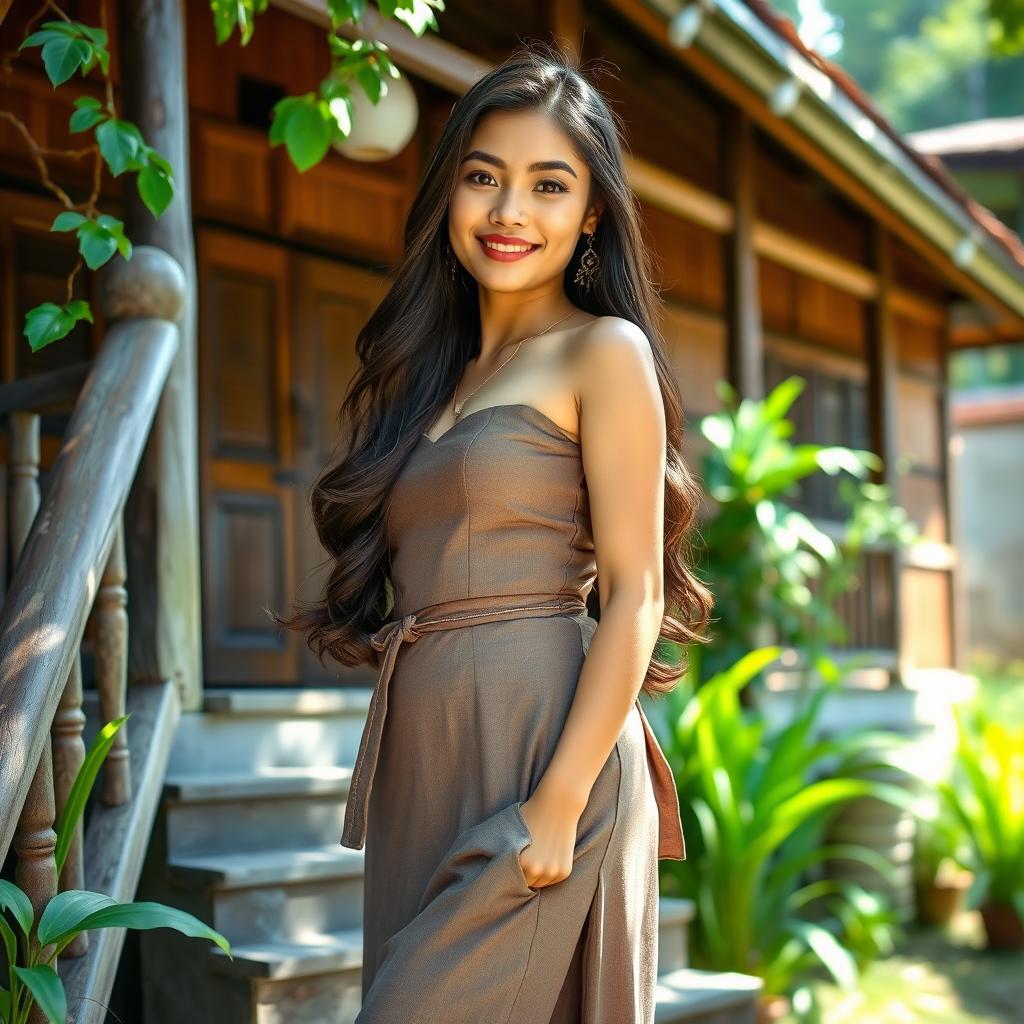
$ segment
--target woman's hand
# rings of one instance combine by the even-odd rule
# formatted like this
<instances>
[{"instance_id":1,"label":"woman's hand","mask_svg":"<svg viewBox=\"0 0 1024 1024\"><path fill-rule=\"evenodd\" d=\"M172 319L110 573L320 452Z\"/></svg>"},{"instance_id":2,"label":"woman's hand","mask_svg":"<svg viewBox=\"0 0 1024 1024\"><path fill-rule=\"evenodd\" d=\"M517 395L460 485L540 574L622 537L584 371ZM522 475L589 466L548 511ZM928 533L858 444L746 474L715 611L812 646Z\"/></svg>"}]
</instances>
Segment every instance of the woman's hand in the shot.
<instances>
[{"instance_id":1,"label":"woman's hand","mask_svg":"<svg viewBox=\"0 0 1024 1024\"><path fill-rule=\"evenodd\" d=\"M520 805L521 812L533 839L532 844L520 853L520 864L529 885L536 888L562 881L571 874L579 819L583 810L568 800L549 797L539 786L534 794Z\"/></svg>"}]
</instances>

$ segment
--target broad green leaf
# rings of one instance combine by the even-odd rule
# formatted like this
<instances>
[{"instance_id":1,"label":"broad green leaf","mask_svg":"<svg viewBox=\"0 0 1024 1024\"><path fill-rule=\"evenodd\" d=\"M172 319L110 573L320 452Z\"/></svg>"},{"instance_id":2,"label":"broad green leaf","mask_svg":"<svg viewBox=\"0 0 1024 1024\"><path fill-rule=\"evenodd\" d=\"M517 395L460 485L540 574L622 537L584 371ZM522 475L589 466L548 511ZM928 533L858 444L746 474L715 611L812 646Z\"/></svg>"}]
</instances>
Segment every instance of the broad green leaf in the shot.
<instances>
[{"instance_id":1,"label":"broad green leaf","mask_svg":"<svg viewBox=\"0 0 1024 1024\"><path fill-rule=\"evenodd\" d=\"M49 965L44 964L30 967L16 966L13 970L32 994L36 1004L46 1016L50 1024L66 1024L67 1016L67 1003L63 985L56 971Z\"/></svg>"},{"instance_id":2,"label":"broad green leaf","mask_svg":"<svg viewBox=\"0 0 1024 1024\"><path fill-rule=\"evenodd\" d=\"M59 942L75 932L104 928L129 928L137 930L147 930L165 927L171 928L191 937L205 938L214 942L231 958L231 946L225 937L188 912L159 903L145 901L108 906L102 908L85 917L75 929L51 937L50 941Z\"/></svg>"},{"instance_id":3,"label":"broad green leaf","mask_svg":"<svg viewBox=\"0 0 1024 1024\"><path fill-rule=\"evenodd\" d=\"M83 813L102 763L106 757L120 728L132 716L131 712L111 721L98 730L77 773L58 819L54 826L57 838L54 856L58 874L62 871L74 836L74 832Z\"/></svg>"},{"instance_id":4,"label":"broad green leaf","mask_svg":"<svg viewBox=\"0 0 1024 1024\"><path fill-rule=\"evenodd\" d=\"M849 991L856 987L858 975L856 965L851 954L841 945L833 934L821 926L811 922L794 919L790 925L804 940L815 953L840 987Z\"/></svg>"},{"instance_id":5,"label":"broad green leaf","mask_svg":"<svg viewBox=\"0 0 1024 1024\"><path fill-rule=\"evenodd\" d=\"M26 936L30 934L34 916L33 908L29 897L14 883L4 879L0 879L0 911L9 910Z\"/></svg>"},{"instance_id":6,"label":"broad green leaf","mask_svg":"<svg viewBox=\"0 0 1024 1024\"><path fill-rule=\"evenodd\" d=\"M38 930L38 941L44 946L82 930L82 922L95 912L106 907L118 905L116 900L108 895L86 890L68 890L58 893L49 900L40 918Z\"/></svg>"}]
</instances>

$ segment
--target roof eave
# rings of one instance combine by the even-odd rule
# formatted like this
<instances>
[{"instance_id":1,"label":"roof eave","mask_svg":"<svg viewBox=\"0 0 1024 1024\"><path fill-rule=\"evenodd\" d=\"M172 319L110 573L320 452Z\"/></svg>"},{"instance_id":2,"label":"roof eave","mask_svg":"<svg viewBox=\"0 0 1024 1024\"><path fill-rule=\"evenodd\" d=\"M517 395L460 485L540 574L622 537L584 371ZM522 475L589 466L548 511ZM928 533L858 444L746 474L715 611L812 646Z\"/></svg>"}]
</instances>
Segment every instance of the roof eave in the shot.
<instances>
[{"instance_id":1,"label":"roof eave","mask_svg":"<svg viewBox=\"0 0 1024 1024\"><path fill-rule=\"evenodd\" d=\"M908 156L880 127L860 110L836 83L768 27L740 0L718 0L704 5L704 18L691 44L766 98L788 80L799 84L799 98L783 116L945 253L956 267L1024 318L1024 273L998 241ZM643 0L669 22L680 13L678 0Z\"/></svg>"}]
</instances>

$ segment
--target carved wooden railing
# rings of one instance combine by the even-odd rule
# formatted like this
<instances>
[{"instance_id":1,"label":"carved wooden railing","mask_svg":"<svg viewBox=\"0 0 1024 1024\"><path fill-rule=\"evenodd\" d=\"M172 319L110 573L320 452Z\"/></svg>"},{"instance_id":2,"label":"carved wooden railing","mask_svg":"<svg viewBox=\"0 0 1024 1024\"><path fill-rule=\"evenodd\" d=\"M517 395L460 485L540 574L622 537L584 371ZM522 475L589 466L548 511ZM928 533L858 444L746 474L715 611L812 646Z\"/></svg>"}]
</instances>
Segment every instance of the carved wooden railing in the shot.
<instances>
[{"instance_id":1,"label":"carved wooden railing","mask_svg":"<svg viewBox=\"0 0 1024 1024\"><path fill-rule=\"evenodd\" d=\"M9 423L9 528L13 573L0 616L0 864L13 854L16 883L29 895L37 915L57 891L90 887L124 900L134 894L165 765L148 766L148 757L165 755L177 720L177 695L172 682L128 688L128 623L123 512L179 342L178 321L186 295L184 271L168 254L149 246L136 246L131 262L111 263L100 278L104 316L112 325L93 362L0 386L0 413ZM105 819L93 811L86 836L81 821L59 879L56 872L54 826L85 753L81 644L87 620L90 624L98 705L97 727L124 713L131 694L140 691L131 719L122 727L104 764L100 802L115 811ZM124 931L109 929L79 938L61 954L61 969L74 1021L102 1020L116 971ZM77 396L66 435L40 494L40 409L69 405Z\"/></svg>"}]
</instances>

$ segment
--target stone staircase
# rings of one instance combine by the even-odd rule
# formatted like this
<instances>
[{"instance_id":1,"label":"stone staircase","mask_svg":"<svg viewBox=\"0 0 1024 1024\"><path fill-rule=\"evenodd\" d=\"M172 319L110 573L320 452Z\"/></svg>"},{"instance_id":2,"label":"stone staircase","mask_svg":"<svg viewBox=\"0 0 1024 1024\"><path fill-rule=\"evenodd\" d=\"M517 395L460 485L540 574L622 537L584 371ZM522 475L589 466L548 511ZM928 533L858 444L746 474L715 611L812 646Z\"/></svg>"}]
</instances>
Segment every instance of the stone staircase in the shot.
<instances>
[{"instance_id":1,"label":"stone staircase","mask_svg":"<svg viewBox=\"0 0 1024 1024\"><path fill-rule=\"evenodd\" d=\"M140 933L145 1024L179 1024L183 1020L237 1024L350 1024L360 1008L363 853L339 845L350 775L369 701L369 690L262 689L208 691L203 713L184 713L178 730L138 898L160 900L191 912L221 931L232 943L233 961L214 945L161 928ZM687 928L694 912L690 901L662 897L660 903L657 1023L752 1024L759 981L746 975L697 971L688 967Z\"/></svg>"}]
</instances>

